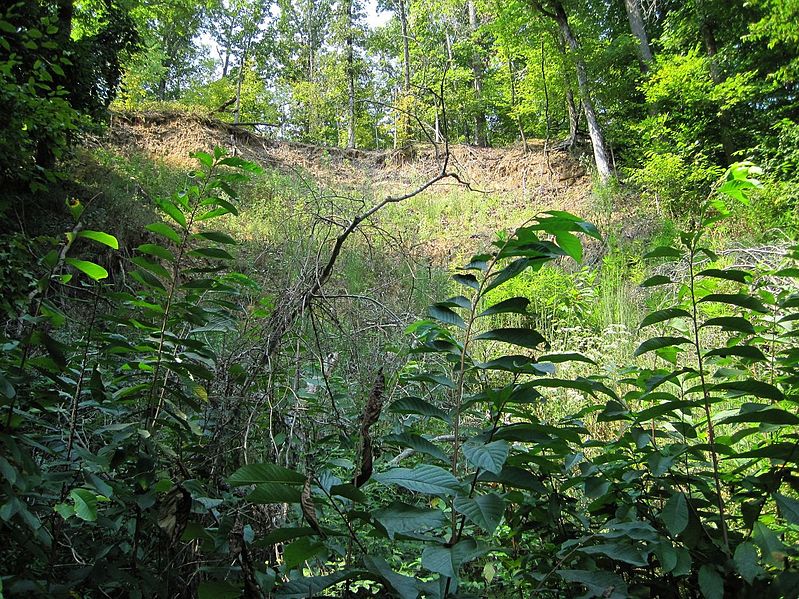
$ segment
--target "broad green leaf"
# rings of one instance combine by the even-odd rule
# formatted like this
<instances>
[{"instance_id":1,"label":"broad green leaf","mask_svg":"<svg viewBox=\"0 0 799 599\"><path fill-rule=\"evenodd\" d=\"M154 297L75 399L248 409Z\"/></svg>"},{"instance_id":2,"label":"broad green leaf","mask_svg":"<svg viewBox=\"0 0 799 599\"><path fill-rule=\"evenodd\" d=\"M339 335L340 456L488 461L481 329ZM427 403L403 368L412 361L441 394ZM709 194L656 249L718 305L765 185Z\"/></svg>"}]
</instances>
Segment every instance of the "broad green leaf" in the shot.
<instances>
[{"instance_id":1,"label":"broad green leaf","mask_svg":"<svg viewBox=\"0 0 799 599\"><path fill-rule=\"evenodd\" d=\"M118 240L112 235L102 232L90 230L82 230L76 235L80 238L87 238L112 248L118 251L119 247Z\"/></svg>"},{"instance_id":2,"label":"broad green leaf","mask_svg":"<svg viewBox=\"0 0 799 599\"><path fill-rule=\"evenodd\" d=\"M302 537L285 546L283 555L285 568L290 570L302 564L306 561L326 551L325 544L313 540L309 537Z\"/></svg>"},{"instance_id":3,"label":"broad green leaf","mask_svg":"<svg viewBox=\"0 0 799 599\"><path fill-rule=\"evenodd\" d=\"M197 151L190 154L190 157L194 158L200 162L204 167L210 168L213 164L214 160L211 155L201 151Z\"/></svg>"},{"instance_id":4,"label":"broad green leaf","mask_svg":"<svg viewBox=\"0 0 799 599\"><path fill-rule=\"evenodd\" d=\"M499 440L485 444L478 442L468 442L463 445L463 452L469 462L476 468L498 474L502 471L504 464L508 457L510 448L509 444L503 440Z\"/></svg>"},{"instance_id":5,"label":"broad green leaf","mask_svg":"<svg viewBox=\"0 0 799 599\"><path fill-rule=\"evenodd\" d=\"M577 262L582 261L583 250L582 245L578 237L571 233L566 231L563 231L555 233L555 239L558 246Z\"/></svg>"},{"instance_id":6,"label":"broad green leaf","mask_svg":"<svg viewBox=\"0 0 799 599\"><path fill-rule=\"evenodd\" d=\"M429 494L442 495L453 495L460 486L459 481L449 472L437 466L422 464L412 469L408 468L394 468L385 472L373 475L373 479L387 486L397 485L412 491Z\"/></svg>"},{"instance_id":7,"label":"broad green leaf","mask_svg":"<svg viewBox=\"0 0 799 599\"><path fill-rule=\"evenodd\" d=\"M758 563L759 558L756 547L751 542L743 542L736 547L733 558L738 572L747 583L752 584L754 580L763 570Z\"/></svg>"},{"instance_id":8,"label":"broad green leaf","mask_svg":"<svg viewBox=\"0 0 799 599\"><path fill-rule=\"evenodd\" d=\"M85 521L93 522L97 520L97 497L95 493L87 489L74 489L70 492L70 496L73 501L74 512L77 517Z\"/></svg>"},{"instance_id":9,"label":"broad green leaf","mask_svg":"<svg viewBox=\"0 0 799 599\"><path fill-rule=\"evenodd\" d=\"M405 414L416 414L439 419L449 423L449 417L443 410L420 398L416 397L405 397L394 402L389 408L390 412Z\"/></svg>"},{"instance_id":10,"label":"broad green leaf","mask_svg":"<svg viewBox=\"0 0 799 599\"><path fill-rule=\"evenodd\" d=\"M477 317L482 317L496 314L507 313L515 313L525 315L527 314L527 308L530 303L530 299L523 297L512 297L491 306L480 313Z\"/></svg>"},{"instance_id":11,"label":"broad green leaf","mask_svg":"<svg viewBox=\"0 0 799 599\"><path fill-rule=\"evenodd\" d=\"M423 508L396 501L386 507L374 512L374 517L386 530L390 539L394 539L397 534L402 534L439 529L444 524L445 515L440 509L433 509Z\"/></svg>"},{"instance_id":12,"label":"broad green leaf","mask_svg":"<svg viewBox=\"0 0 799 599\"><path fill-rule=\"evenodd\" d=\"M634 353L634 356L639 356L645 353L656 350L688 343L692 342L688 339L684 337L663 336L651 338L641 343Z\"/></svg>"},{"instance_id":13,"label":"broad green leaf","mask_svg":"<svg viewBox=\"0 0 799 599\"><path fill-rule=\"evenodd\" d=\"M492 534L499 524L502 518L505 507L505 503L503 499L494 493L490 493L483 495L478 495L472 498L459 496L455 498L454 503L455 510L464 515L472 522L480 527L488 533Z\"/></svg>"},{"instance_id":14,"label":"broad green leaf","mask_svg":"<svg viewBox=\"0 0 799 599\"><path fill-rule=\"evenodd\" d=\"M200 248L188 252L188 255L196 257L201 257L213 259L233 260L233 256L226 251L220 248L210 247Z\"/></svg>"},{"instance_id":15,"label":"broad green leaf","mask_svg":"<svg viewBox=\"0 0 799 599\"><path fill-rule=\"evenodd\" d=\"M646 553L625 542L620 541L618 542L598 544L579 548L581 552L591 555L597 555L595 554L605 555L611 559L621 561L635 566L642 567L647 565Z\"/></svg>"},{"instance_id":16,"label":"broad green leaf","mask_svg":"<svg viewBox=\"0 0 799 599\"><path fill-rule=\"evenodd\" d=\"M181 236L168 225L164 223L159 222L147 225L145 229L158 234L177 244L179 244L181 240Z\"/></svg>"},{"instance_id":17,"label":"broad green leaf","mask_svg":"<svg viewBox=\"0 0 799 599\"><path fill-rule=\"evenodd\" d=\"M799 525L799 500L778 493L774 493L773 496L780 511L780 515L790 524Z\"/></svg>"},{"instance_id":18,"label":"broad green leaf","mask_svg":"<svg viewBox=\"0 0 799 599\"><path fill-rule=\"evenodd\" d=\"M184 214L178 207L169 200L157 200L156 203L159 208L173 219L180 226L185 229L187 225L187 222Z\"/></svg>"},{"instance_id":19,"label":"broad green leaf","mask_svg":"<svg viewBox=\"0 0 799 599\"><path fill-rule=\"evenodd\" d=\"M428 308L428 314L433 318L445 324L453 325L465 329L466 325L462 318L450 308L439 304L434 304Z\"/></svg>"},{"instance_id":20,"label":"broad green leaf","mask_svg":"<svg viewBox=\"0 0 799 599\"><path fill-rule=\"evenodd\" d=\"M479 283L476 277L472 274L462 274L455 274L452 278L457 282L463 285L471 288L476 290L479 289Z\"/></svg>"},{"instance_id":21,"label":"broad green leaf","mask_svg":"<svg viewBox=\"0 0 799 599\"><path fill-rule=\"evenodd\" d=\"M642 287L652 287L667 284L673 283L673 281L668 277L664 275L655 275L650 277L643 281L640 285Z\"/></svg>"},{"instance_id":22,"label":"broad green leaf","mask_svg":"<svg viewBox=\"0 0 799 599\"><path fill-rule=\"evenodd\" d=\"M743 358L748 360L761 361L766 360L766 357L760 349L754 346L750 346L736 345L738 346L723 348L718 348L704 353L705 357L711 357L715 356L722 357L729 357L731 356Z\"/></svg>"},{"instance_id":23,"label":"broad green leaf","mask_svg":"<svg viewBox=\"0 0 799 599\"><path fill-rule=\"evenodd\" d=\"M200 584L197 590L199 599L238 599L242 593L241 588L235 586L230 583L221 581L207 581Z\"/></svg>"},{"instance_id":24,"label":"broad green leaf","mask_svg":"<svg viewBox=\"0 0 799 599\"><path fill-rule=\"evenodd\" d=\"M530 259L526 258L521 258L512 262L494 275L490 283L486 285L483 291L484 294L512 279L525 270L531 263Z\"/></svg>"},{"instance_id":25,"label":"broad green leaf","mask_svg":"<svg viewBox=\"0 0 799 599\"><path fill-rule=\"evenodd\" d=\"M539 345L547 343L545 339L540 333L532 329L522 328L500 328L485 332L475 337L475 340L490 340L503 342L530 349L536 349Z\"/></svg>"},{"instance_id":26,"label":"broad green leaf","mask_svg":"<svg viewBox=\"0 0 799 599\"><path fill-rule=\"evenodd\" d=\"M656 311L647 315L638 327L641 328L676 318L681 317L690 318L692 314L681 308L674 307Z\"/></svg>"},{"instance_id":27,"label":"broad green leaf","mask_svg":"<svg viewBox=\"0 0 799 599\"><path fill-rule=\"evenodd\" d=\"M402 433L400 434L390 435L383 438L384 443L389 444L397 444L403 447L411 448L417 452L429 455L444 462L448 462L449 458L439 447L427 439L419 435L410 433Z\"/></svg>"},{"instance_id":28,"label":"broad green leaf","mask_svg":"<svg viewBox=\"0 0 799 599\"><path fill-rule=\"evenodd\" d=\"M204 232L196 233L196 237L205 239L219 243L231 245L235 245L239 243L235 239L227 234L222 232L216 231L202 231Z\"/></svg>"},{"instance_id":29,"label":"broad green leaf","mask_svg":"<svg viewBox=\"0 0 799 599\"><path fill-rule=\"evenodd\" d=\"M741 411L741 413L727 417L719 421L719 424L742 423L762 423L791 426L799 426L799 417L791 412L775 408L765 408L765 409Z\"/></svg>"},{"instance_id":30,"label":"broad green leaf","mask_svg":"<svg viewBox=\"0 0 799 599\"><path fill-rule=\"evenodd\" d=\"M698 583L704 599L724 599L724 581L715 568L709 564L705 564L700 568L698 576Z\"/></svg>"},{"instance_id":31,"label":"broad green leaf","mask_svg":"<svg viewBox=\"0 0 799 599\"><path fill-rule=\"evenodd\" d=\"M230 476L228 480L231 485L236 486L253 484L270 483L304 484L306 478L303 474L272 464L251 464L239 468L235 473Z\"/></svg>"},{"instance_id":32,"label":"broad green leaf","mask_svg":"<svg viewBox=\"0 0 799 599\"><path fill-rule=\"evenodd\" d=\"M219 211L222 214L232 214L235 216L239 215L238 209L230 202L218 197L214 197L203 200L200 204L202 206L218 206L213 212ZM204 218L208 213L204 214Z\"/></svg>"},{"instance_id":33,"label":"broad green leaf","mask_svg":"<svg viewBox=\"0 0 799 599\"><path fill-rule=\"evenodd\" d=\"M718 326L727 331L731 331L740 332L746 334L755 334L755 330L753 326L746 318L740 317L719 317L706 320L700 327Z\"/></svg>"},{"instance_id":34,"label":"broad green leaf","mask_svg":"<svg viewBox=\"0 0 799 599\"><path fill-rule=\"evenodd\" d=\"M110 275L107 270L98 264L91 262L68 257L64 260L70 265L77 269L96 281L106 278Z\"/></svg>"},{"instance_id":35,"label":"broad green leaf","mask_svg":"<svg viewBox=\"0 0 799 599\"><path fill-rule=\"evenodd\" d=\"M558 570L557 572L566 582L582 584L590 591L582 597L600 597L610 599L629 599L628 588L627 583L619 576L610 572L598 570Z\"/></svg>"},{"instance_id":36,"label":"broad green leaf","mask_svg":"<svg viewBox=\"0 0 799 599\"><path fill-rule=\"evenodd\" d=\"M736 395L748 395L779 401L783 399L783 393L775 386L765 382L752 379L747 379L740 381L731 381L714 385L712 389L716 391L726 391Z\"/></svg>"},{"instance_id":37,"label":"broad green leaf","mask_svg":"<svg viewBox=\"0 0 799 599\"><path fill-rule=\"evenodd\" d=\"M760 547L764 561L774 566L781 567L785 561L786 553L786 548L775 532L765 524L759 521L754 523L752 531L752 540Z\"/></svg>"},{"instance_id":38,"label":"broad green leaf","mask_svg":"<svg viewBox=\"0 0 799 599\"><path fill-rule=\"evenodd\" d=\"M749 309L756 312L765 313L769 310L757 299L749 295L743 294L730 294L714 293L702 297L697 303L717 302Z\"/></svg>"},{"instance_id":39,"label":"broad green leaf","mask_svg":"<svg viewBox=\"0 0 799 599\"><path fill-rule=\"evenodd\" d=\"M689 510L685 494L678 492L673 494L665 503L660 515L667 529L673 537L684 531L688 524L689 520Z\"/></svg>"},{"instance_id":40,"label":"broad green leaf","mask_svg":"<svg viewBox=\"0 0 799 599\"><path fill-rule=\"evenodd\" d=\"M645 259L658 258L662 258L675 259L679 258L683 255L681 251L673 247L669 246L660 246L647 253L642 257Z\"/></svg>"},{"instance_id":41,"label":"broad green leaf","mask_svg":"<svg viewBox=\"0 0 799 599\"><path fill-rule=\"evenodd\" d=\"M751 273L745 271L734 269L720 269L710 268L698 272L696 276L710 277L739 282L742 283L747 283L752 277Z\"/></svg>"},{"instance_id":42,"label":"broad green leaf","mask_svg":"<svg viewBox=\"0 0 799 599\"><path fill-rule=\"evenodd\" d=\"M156 257L172 262L176 261L174 254L169 250L161 245L146 243L136 247L137 251L155 256Z\"/></svg>"},{"instance_id":43,"label":"broad green leaf","mask_svg":"<svg viewBox=\"0 0 799 599\"><path fill-rule=\"evenodd\" d=\"M254 490L247 495L246 500L252 503L259 504L299 503L301 498L301 493L299 487L286 484L267 482L257 484Z\"/></svg>"},{"instance_id":44,"label":"broad green leaf","mask_svg":"<svg viewBox=\"0 0 799 599\"><path fill-rule=\"evenodd\" d=\"M366 555L362 558L364 566L368 571L377 576L386 584L395 595L401 599L417 599L420 592L420 588L417 579L394 572L385 560L379 557Z\"/></svg>"},{"instance_id":45,"label":"broad green leaf","mask_svg":"<svg viewBox=\"0 0 799 599\"><path fill-rule=\"evenodd\" d=\"M422 566L431 571L456 580L461 566L485 553L486 549L481 547L473 539L464 539L452 546L438 545L428 545L422 552Z\"/></svg>"},{"instance_id":46,"label":"broad green leaf","mask_svg":"<svg viewBox=\"0 0 799 599\"><path fill-rule=\"evenodd\" d=\"M348 483L333 485L329 490L329 494L336 496L343 497L357 503L366 503L368 499L365 494L352 484Z\"/></svg>"}]
</instances>

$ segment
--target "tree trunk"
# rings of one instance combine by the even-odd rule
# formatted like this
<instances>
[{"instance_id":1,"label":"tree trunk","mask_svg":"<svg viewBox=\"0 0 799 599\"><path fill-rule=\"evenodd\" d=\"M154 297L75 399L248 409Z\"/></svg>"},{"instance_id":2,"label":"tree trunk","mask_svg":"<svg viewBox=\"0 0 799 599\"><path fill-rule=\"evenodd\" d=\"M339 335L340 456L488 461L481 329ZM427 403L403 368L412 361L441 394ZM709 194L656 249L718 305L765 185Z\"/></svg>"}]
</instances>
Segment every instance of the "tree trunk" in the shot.
<instances>
[{"instance_id":1,"label":"tree trunk","mask_svg":"<svg viewBox=\"0 0 799 599\"><path fill-rule=\"evenodd\" d=\"M640 7L639 0L624 0L625 7L631 32L638 39L638 50L640 66L642 73L647 73L653 60L653 56Z\"/></svg>"},{"instance_id":2,"label":"tree trunk","mask_svg":"<svg viewBox=\"0 0 799 599\"><path fill-rule=\"evenodd\" d=\"M57 7L57 15L59 26L59 30L57 35L60 43L65 45L71 38L73 14L74 14L74 0L58 0Z\"/></svg>"},{"instance_id":3,"label":"tree trunk","mask_svg":"<svg viewBox=\"0 0 799 599\"><path fill-rule=\"evenodd\" d=\"M398 9L401 26L403 53L403 63L404 85L403 91L407 94L410 92L410 82L411 78L410 73L410 60L409 45L408 22L408 17L406 13L405 4L404 0L399 0Z\"/></svg>"},{"instance_id":4,"label":"tree trunk","mask_svg":"<svg viewBox=\"0 0 799 599\"><path fill-rule=\"evenodd\" d=\"M711 79L715 86L725 82L726 76L721 69L717 59L718 47L715 35L715 24L710 16L705 12L702 0L695 0L695 7L699 23L699 27L709 64ZM731 126L729 116L725 110L719 110L719 134L726 163L731 165L735 148L734 144L730 136L730 130Z\"/></svg>"},{"instance_id":5,"label":"tree trunk","mask_svg":"<svg viewBox=\"0 0 799 599\"><path fill-rule=\"evenodd\" d=\"M566 142L566 146L569 148L573 148L577 141L577 138L579 126L579 112L576 105L572 89L569 86L566 90L566 101L568 113L569 125L569 135Z\"/></svg>"},{"instance_id":6,"label":"tree trunk","mask_svg":"<svg viewBox=\"0 0 799 599\"><path fill-rule=\"evenodd\" d=\"M560 0L549 0L553 12L546 11L538 4L538 8L548 16L554 19L558 25L562 36L574 60L583 109L586 119L589 134L592 144L595 161L600 180L604 183L612 179L613 173L610 157L608 153L603 131L596 114L590 91L590 86L586 64L581 55L580 45L571 28L564 8Z\"/></svg>"},{"instance_id":7,"label":"tree trunk","mask_svg":"<svg viewBox=\"0 0 799 599\"><path fill-rule=\"evenodd\" d=\"M474 80L474 88L477 107L474 117L474 144L481 147L487 146L487 121L484 107L483 106L483 66L478 45L477 34L478 26L476 8L473 0L469 0L467 4L468 11L469 25L474 46L471 59L471 63Z\"/></svg>"},{"instance_id":8,"label":"tree trunk","mask_svg":"<svg viewBox=\"0 0 799 599\"><path fill-rule=\"evenodd\" d=\"M355 148L356 141L355 136L356 117L355 110L355 74L354 59L353 36L353 0L348 0L347 5L347 32L346 36L347 58L348 98L348 131L347 148L351 149Z\"/></svg>"}]
</instances>

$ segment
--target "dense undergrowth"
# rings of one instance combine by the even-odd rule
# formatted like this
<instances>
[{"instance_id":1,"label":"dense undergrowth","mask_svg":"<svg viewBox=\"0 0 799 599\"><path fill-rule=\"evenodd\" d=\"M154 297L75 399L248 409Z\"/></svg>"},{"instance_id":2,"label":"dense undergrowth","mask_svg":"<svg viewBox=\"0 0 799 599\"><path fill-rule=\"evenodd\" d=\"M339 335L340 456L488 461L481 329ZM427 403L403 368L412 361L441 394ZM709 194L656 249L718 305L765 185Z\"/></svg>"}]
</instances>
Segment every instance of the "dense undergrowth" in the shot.
<instances>
[{"instance_id":1,"label":"dense undergrowth","mask_svg":"<svg viewBox=\"0 0 799 599\"><path fill-rule=\"evenodd\" d=\"M645 261L637 257L643 239L624 245L613 235L565 212L542 212L488 246L447 281L439 269L415 260L382 220L340 258L338 277L296 312L286 312L336 224L308 217L324 207L347 214L343 198L219 152L197 155L197 169L188 175L150 163L97 153L98 165L112 171L119 196L138 196L136 217L115 228L115 206L71 201L66 210L74 219L63 235L6 236L3 253L2 459L2 590L10 596L153 596L250 597L377 596L793 597L799 584L795 565L798 527L795 311L798 304L793 250L776 250L770 266L752 263L718 243L757 186L748 165L735 166L680 227L662 227ZM439 219L441 211L427 199L417 213ZM414 322L429 296L437 297L424 320Z\"/></svg>"}]
</instances>

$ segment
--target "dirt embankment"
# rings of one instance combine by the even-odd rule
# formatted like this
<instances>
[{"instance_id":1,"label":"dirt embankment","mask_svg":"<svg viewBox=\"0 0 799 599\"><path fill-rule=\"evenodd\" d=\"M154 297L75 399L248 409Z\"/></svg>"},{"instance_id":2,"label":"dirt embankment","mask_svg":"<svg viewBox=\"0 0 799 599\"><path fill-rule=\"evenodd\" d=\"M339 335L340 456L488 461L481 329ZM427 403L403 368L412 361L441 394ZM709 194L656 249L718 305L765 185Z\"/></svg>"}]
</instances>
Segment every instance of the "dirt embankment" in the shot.
<instances>
[{"instance_id":1,"label":"dirt embankment","mask_svg":"<svg viewBox=\"0 0 799 599\"><path fill-rule=\"evenodd\" d=\"M120 152L138 151L176 165L192 165L189 152L222 146L258 163L287 171L302 171L332 186L357 187L367 185L379 193L405 192L440 172L445 146L420 145L397 150L350 150L274 140L233 125L200 115L163 111L159 112L114 113L107 139ZM584 213L592 182L583 165L569 153L558 149L545 152L543 140L530 140L526 151L520 147L493 148L453 145L449 151L449 169L475 189L497 196L511 197L516 202L528 203L541 208L567 209L577 213Z\"/></svg>"}]
</instances>

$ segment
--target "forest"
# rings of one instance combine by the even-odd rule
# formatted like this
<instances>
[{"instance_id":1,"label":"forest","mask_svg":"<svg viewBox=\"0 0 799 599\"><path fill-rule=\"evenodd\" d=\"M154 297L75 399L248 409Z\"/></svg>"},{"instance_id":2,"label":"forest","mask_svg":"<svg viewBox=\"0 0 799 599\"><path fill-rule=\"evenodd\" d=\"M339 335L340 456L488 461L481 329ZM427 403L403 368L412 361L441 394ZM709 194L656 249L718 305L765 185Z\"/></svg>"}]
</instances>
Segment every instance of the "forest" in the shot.
<instances>
[{"instance_id":1,"label":"forest","mask_svg":"<svg viewBox=\"0 0 799 599\"><path fill-rule=\"evenodd\" d=\"M211 599L422 598L799 599L799 0L2 0L0 12L0 597Z\"/></svg>"}]
</instances>

